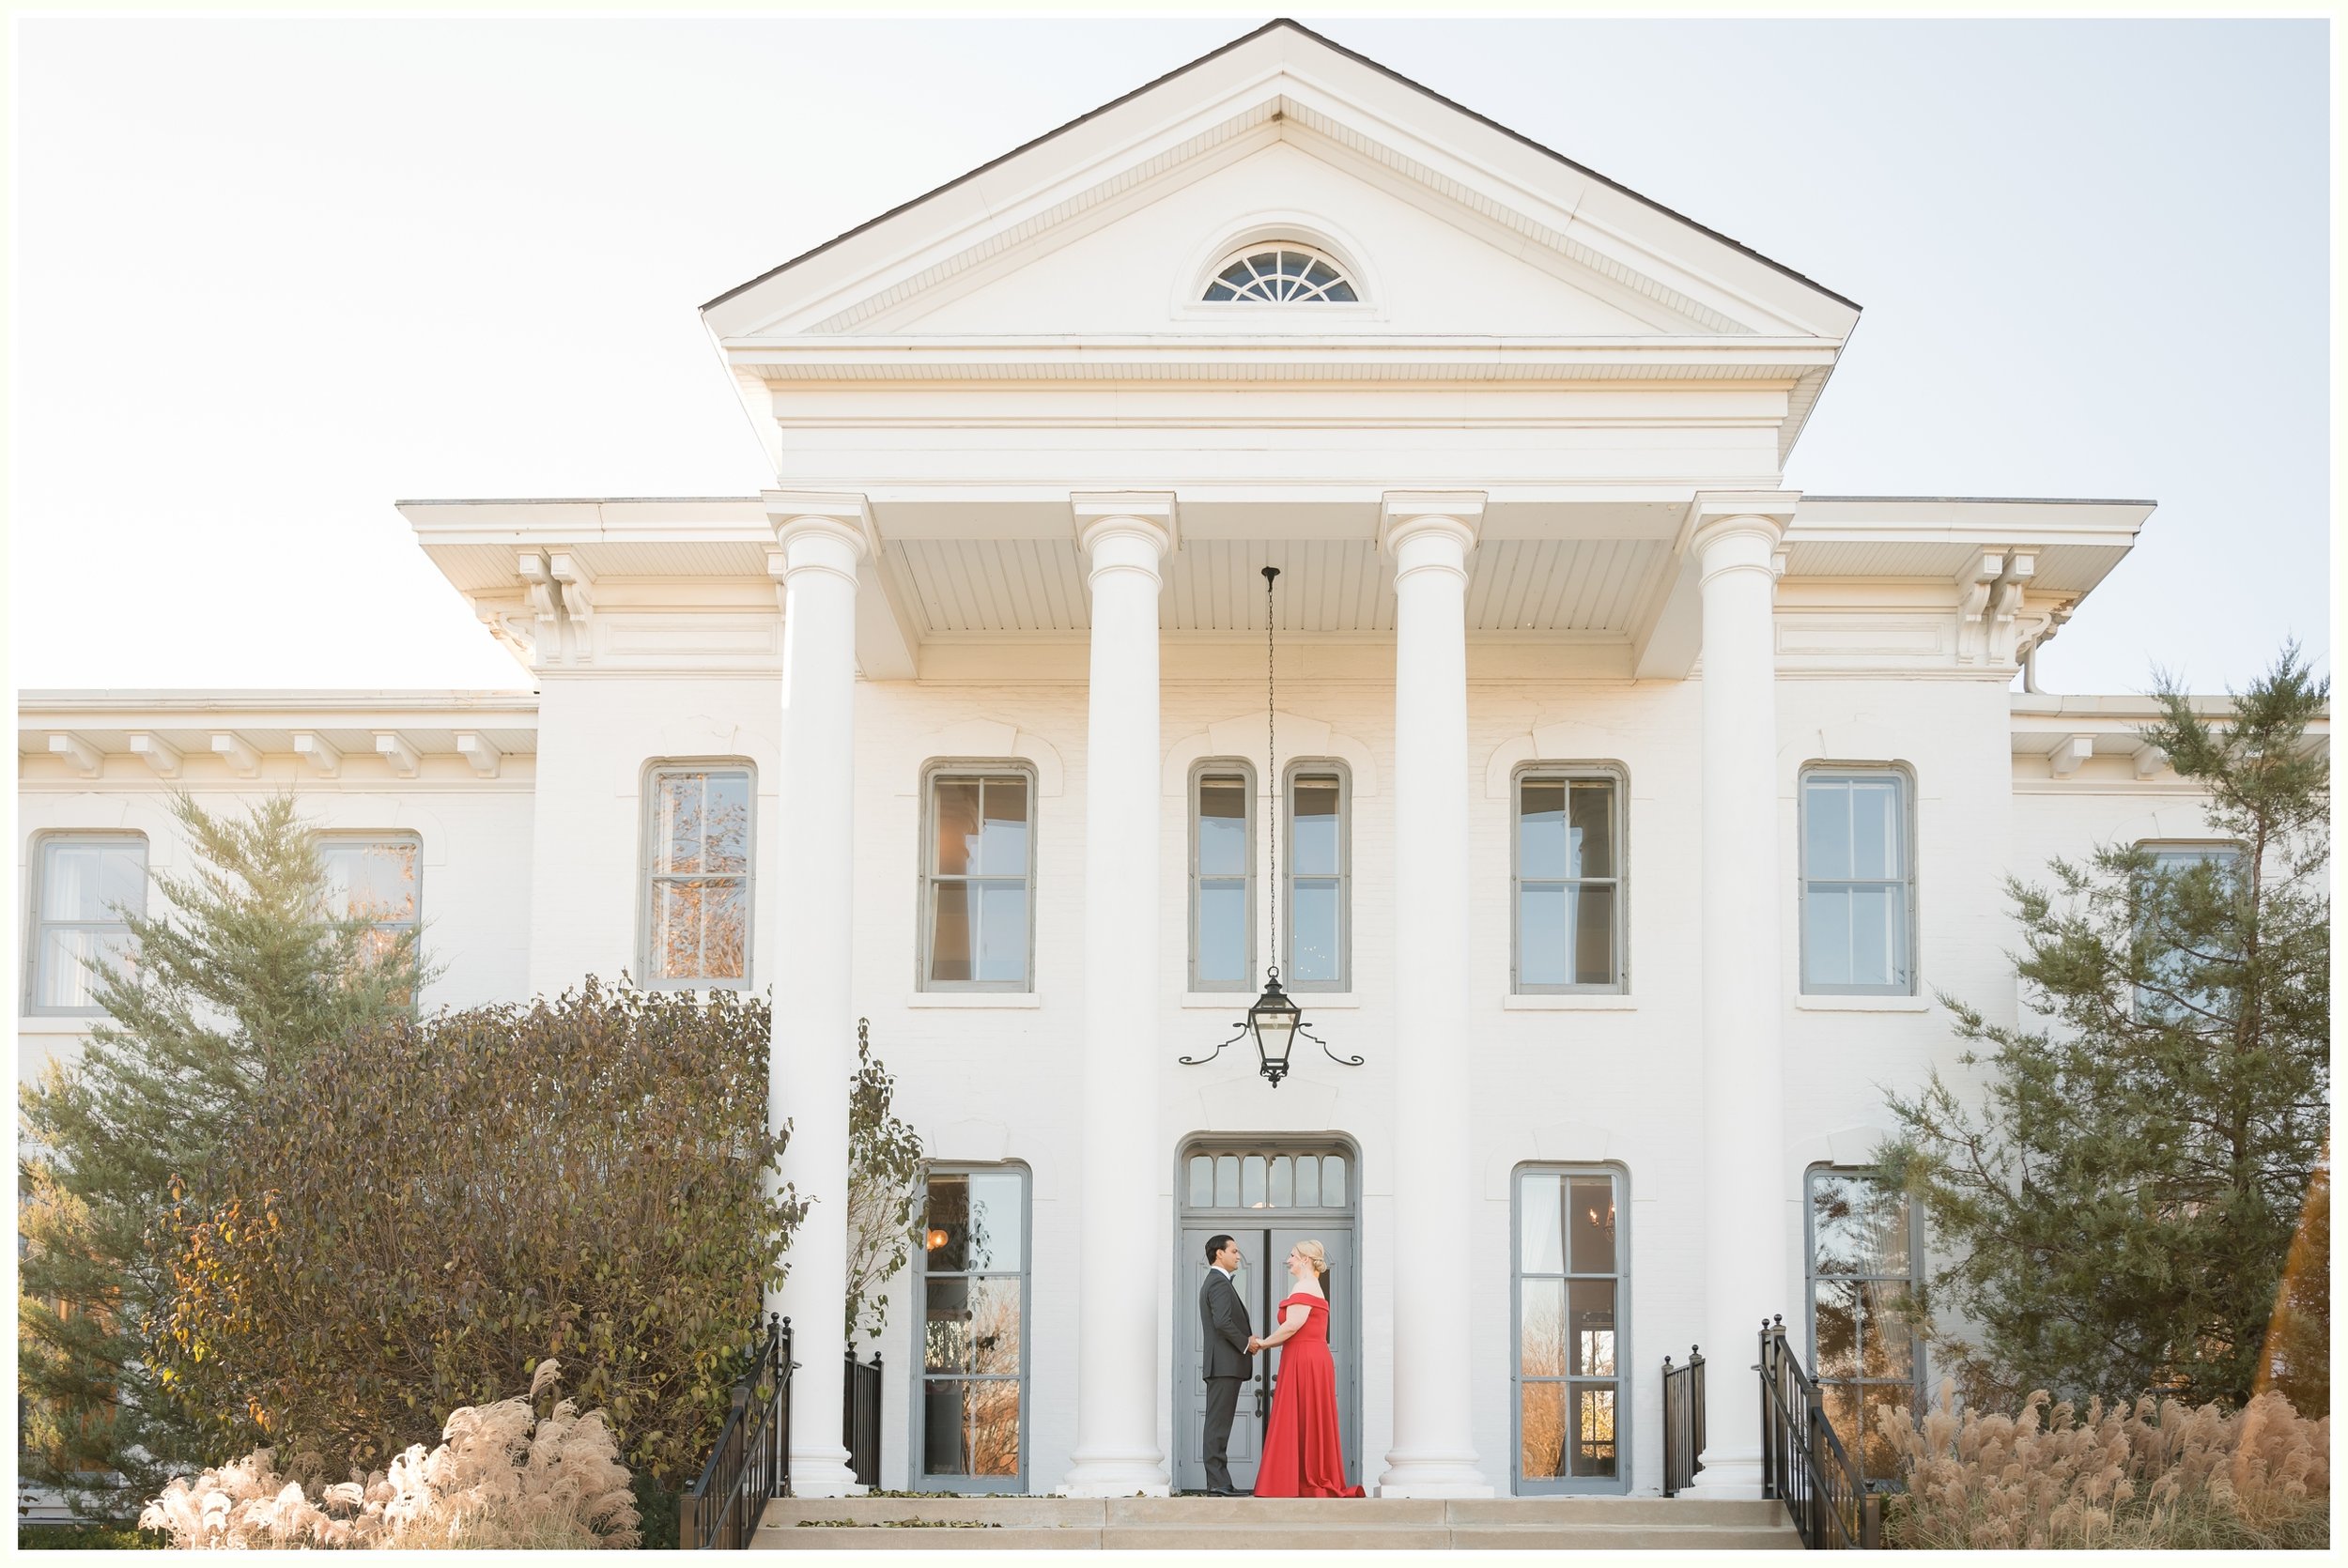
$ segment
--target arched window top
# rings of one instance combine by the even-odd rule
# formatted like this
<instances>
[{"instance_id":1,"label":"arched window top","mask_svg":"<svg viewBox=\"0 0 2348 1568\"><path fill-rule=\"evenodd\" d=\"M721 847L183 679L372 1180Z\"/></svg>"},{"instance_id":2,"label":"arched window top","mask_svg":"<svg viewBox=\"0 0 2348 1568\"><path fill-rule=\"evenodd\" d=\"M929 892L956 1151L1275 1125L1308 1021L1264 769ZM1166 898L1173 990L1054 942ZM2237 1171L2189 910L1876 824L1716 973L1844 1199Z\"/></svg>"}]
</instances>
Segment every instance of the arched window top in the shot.
<instances>
[{"instance_id":1,"label":"arched window top","mask_svg":"<svg viewBox=\"0 0 2348 1568\"><path fill-rule=\"evenodd\" d=\"M1207 286L1202 299L1207 302L1312 303L1358 302L1359 296L1342 265L1318 248L1292 242L1255 243L1228 258Z\"/></svg>"}]
</instances>

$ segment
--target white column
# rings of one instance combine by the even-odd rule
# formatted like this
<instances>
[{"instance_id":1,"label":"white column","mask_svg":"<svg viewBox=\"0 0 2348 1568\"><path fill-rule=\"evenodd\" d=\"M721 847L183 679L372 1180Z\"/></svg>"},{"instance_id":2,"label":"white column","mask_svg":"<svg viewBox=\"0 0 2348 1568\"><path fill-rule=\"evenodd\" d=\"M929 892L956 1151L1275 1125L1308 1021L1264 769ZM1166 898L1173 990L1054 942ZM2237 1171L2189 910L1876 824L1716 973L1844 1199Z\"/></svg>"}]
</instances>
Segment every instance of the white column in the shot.
<instances>
[{"instance_id":1,"label":"white column","mask_svg":"<svg viewBox=\"0 0 2348 1568\"><path fill-rule=\"evenodd\" d=\"M791 1242L786 1281L768 1307L792 1318L796 1338L791 1457L794 1489L801 1497L859 1494L841 1431L847 1242L848 1121L857 1014L851 979L853 860L855 621L858 563L870 552L871 527L858 498L767 497L776 525L783 619L782 718L774 886L764 902L777 936L767 1115L770 1129L792 1126L780 1179L812 1204Z\"/></svg>"},{"instance_id":2,"label":"white column","mask_svg":"<svg viewBox=\"0 0 2348 1568\"><path fill-rule=\"evenodd\" d=\"M1387 495L1381 531L1396 575L1397 625L1394 821L1396 1123L1392 1141L1395 1240L1409 1253L1393 1271L1393 1445L1376 1489L1381 1497L1489 1498L1494 1489L1480 1469L1472 1438L1471 1394L1482 1383L1470 1353L1474 1169L1469 1108L1469 781L1464 624L1467 554L1478 538L1483 506L1481 493Z\"/></svg>"},{"instance_id":3,"label":"white column","mask_svg":"<svg viewBox=\"0 0 2348 1568\"><path fill-rule=\"evenodd\" d=\"M1715 1498L1761 1496L1760 1393L1753 1364L1761 1320L1775 1313L1794 1318L1800 1305L1788 1297L1789 1199L1782 1115L1780 869L1773 613L1776 551L1793 498L1772 495L1698 497L1698 520L1690 544L1698 561L1702 631L1701 973L1706 1262L1707 1447L1693 1492Z\"/></svg>"},{"instance_id":4,"label":"white column","mask_svg":"<svg viewBox=\"0 0 2348 1568\"><path fill-rule=\"evenodd\" d=\"M1159 669L1160 561L1174 539L1173 497L1126 494L1074 497L1078 544L1088 561L1090 616L1086 793L1080 1250L1078 1256L1077 1434L1062 1493L1076 1497L1166 1496L1170 1486L1158 1437L1162 1252L1166 1159L1157 1129L1161 743Z\"/></svg>"}]
</instances>

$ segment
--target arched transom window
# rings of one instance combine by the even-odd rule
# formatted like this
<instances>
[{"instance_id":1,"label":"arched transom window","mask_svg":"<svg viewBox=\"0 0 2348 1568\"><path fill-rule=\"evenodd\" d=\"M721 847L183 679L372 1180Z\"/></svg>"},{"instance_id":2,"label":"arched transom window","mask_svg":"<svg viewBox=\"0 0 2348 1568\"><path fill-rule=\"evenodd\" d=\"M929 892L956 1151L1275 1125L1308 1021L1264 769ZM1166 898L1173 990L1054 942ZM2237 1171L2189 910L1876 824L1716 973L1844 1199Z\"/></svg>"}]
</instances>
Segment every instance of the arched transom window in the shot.
<instances>
[{"instance_id":1,"label":"arched transom window","mask_svg":"<svg viewBox=\"0 0 2348 1568\"><path fill-rule=\"evenodd\" d=\"M1358 295L1339 264L1321 252L1297 244L1254 245L1228 260L1206 288L1203 298L1206 302L1319 303L1358 301Z\"/></svg>"}]
</instances>

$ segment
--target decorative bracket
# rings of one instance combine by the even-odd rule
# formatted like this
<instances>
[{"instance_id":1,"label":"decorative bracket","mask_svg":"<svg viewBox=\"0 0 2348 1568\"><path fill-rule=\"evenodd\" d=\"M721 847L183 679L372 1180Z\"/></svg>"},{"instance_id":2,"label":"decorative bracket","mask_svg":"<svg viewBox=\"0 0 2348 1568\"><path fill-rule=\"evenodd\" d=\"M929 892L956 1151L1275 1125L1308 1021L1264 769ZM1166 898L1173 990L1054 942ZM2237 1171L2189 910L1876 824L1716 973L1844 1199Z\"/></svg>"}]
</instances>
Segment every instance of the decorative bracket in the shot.
<instances>
[{"instance_id":1,"label":"decorative bracket","mask_svg":"<svg viewBox=\"0 0 2348 1568\"><path fill-rule=\"evenodd\" d=\"M132 754L141 757L159 777L168 780L179 778L183 763L182 753L150 732L137 731L128 734L128 746Z\"/></svg>"},{"instance_id":2,"label":"decorative bracket","mask_svg":"<svg viewBox=\"0 0 2348 1568\"><path fill-rule=\"evenodd\" d=\"M482 734L472 731L456 731L455 737L456 748L471 765L479 777L489 779L498 778L502 761L502 753Z\"/></svg>"},{"instance_id":3,"label":"decorative bracket","mask_svg":"<svg viewBox=\"0 0 2348 1568\"><path fill-rule=\"evenodd\" d=\"M1959 593L1958 657L1960 664L2011 664L2017 657L2018 621L2024 590L2034 574L2037 546L2000 547L1978 550L1956 578Z\"/></svg>"},{"instance_id":4,"label":"decorative bracket","mask_svg":"<svg viewBox=\"0 0 2348 1568\"><path fill-rule=\"evenodd\" d=\"M211 732L209 739L210 750L224 759L237 776L249 779L258 777L261 761L260 754L239 732Z\"/></svg>"},{"instance_id":5,"label":"decorative bracket","mask_svg":"<svg viewBox=\"0 0 2348 1568\"><path fill-rule=\"evenodd\" d=\"M414 779L420 771L421 756L399 731L375 731L375 750L386 759L394 774L403 778Z\"/></svg>"},{"instance_id":6,"label":"decorative bracket","mask_svg":"<svg viewBox=\"0 0 2348 1568\"><path fill-rule=\"evenodd\" d=\"M2093 735L2080 734L2064 737L2047 754L2051 777L2069 778L2093 754L2094 744Z\"/></svg>"},{"instance_id":7,"label":"decorative bracket","mask_svg":"<svg viewBox=\"0 0 2348 1568\"><path fill-rule=\"evenodd\" d=\"M337 778L344 755L321 735L308 731L295 731L291 738L294 751L319 777Z\"/></svg>"},{"instance_id":8,"label":"decorative bracket","mask_svg":"<svg viewBox=\"0 0 2348 1568\"><path fill-rule=\"evenodd\" d=\"M85 778L98 778L102 771L104 754L77 735L70 732L51 732L47 738L47 749L52 754L66 758Z\"/></svg>"}]
</instances>

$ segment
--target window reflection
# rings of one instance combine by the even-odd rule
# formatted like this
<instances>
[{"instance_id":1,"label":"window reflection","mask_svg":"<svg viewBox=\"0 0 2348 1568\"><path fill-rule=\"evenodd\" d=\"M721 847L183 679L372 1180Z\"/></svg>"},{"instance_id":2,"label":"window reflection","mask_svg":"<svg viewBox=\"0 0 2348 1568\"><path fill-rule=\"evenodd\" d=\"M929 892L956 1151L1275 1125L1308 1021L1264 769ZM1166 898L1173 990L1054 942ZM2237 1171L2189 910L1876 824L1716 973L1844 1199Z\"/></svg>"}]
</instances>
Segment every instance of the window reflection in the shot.
<instances>
[{"instance_id":1,"label":"window reflection","mask_svg":"<svg viewBox=\"0 0 2348 1568\"><path fill-rule=\"evenodd\" d=\"M1020 1408L1026 1370L1025 1348L1027 1196L1024 1176L1014 1168L932 1173L927 1183L920 1334L921 1468L924 1476L972 1481L1014 1480L1020 1475L1022 1441Z\"/></svg>"},{"instance_id":2,"label":"window reflection","mask_svg":"<svg viewBox=\"0 0 2348 1568\"><path fill-rule=\"evenodd\" d=\"M748 976L751 777L747 769L657 769L652 780L649 967L656 981L744 983ZM376 886L381 877L355 861L346 869L354 881ZM412 849L405 873L412 896Z\"/></svg>"},{"instance_id":3,"label":"window reflection","mask_svg":"<svg viewBox=\"0 0 2348 1568\"><path fill-rule=\"evenodd\" d=\"M1916 1275L1915 1240L1907 1196L1867 1170L1817 1167L1806 1178L1811 1363L1836 1434L1873 1484L1891 1481L1896 1463L1877 1408L1880 1404L1916 1407L1923 1369L1902 1312Z\"/></svg>"},{"instance_id":4,"label":"window reflection","mask_svg":"<svg viewBox=\"0 0 2348 1568\"><path fill-rule=\"evenodd\" d=\"M935 775L928 780L933 840L925 869L927 959L922 974L924 985L980 985L1018 990L1027 983L1031 926L1029 886L1031 788L1025 775Z\"/></svg>"},{"instance_id":5,"label":"window reflection","mask_svg":"<svg viewBox=\"0 0 2348 1568\"><path fill-rule=\"evenodd\" d=\"M1521 1171L1517 1179L1515 1372L1519 1381L1519 1475L1528 1481L1607 1483L1619 1479L1616 1423L1623 1363L1620 1341L1621 1271L1619 1179L1606 1171Z\"/></svg>"}]
</instances>

